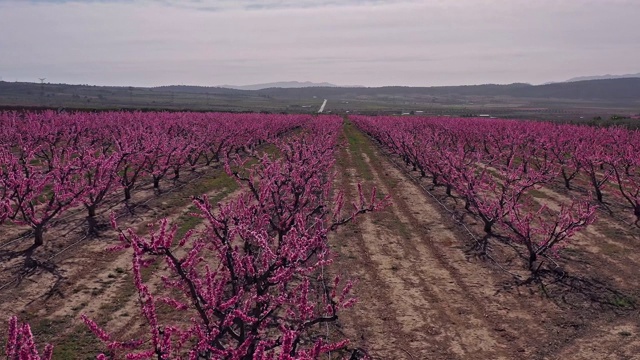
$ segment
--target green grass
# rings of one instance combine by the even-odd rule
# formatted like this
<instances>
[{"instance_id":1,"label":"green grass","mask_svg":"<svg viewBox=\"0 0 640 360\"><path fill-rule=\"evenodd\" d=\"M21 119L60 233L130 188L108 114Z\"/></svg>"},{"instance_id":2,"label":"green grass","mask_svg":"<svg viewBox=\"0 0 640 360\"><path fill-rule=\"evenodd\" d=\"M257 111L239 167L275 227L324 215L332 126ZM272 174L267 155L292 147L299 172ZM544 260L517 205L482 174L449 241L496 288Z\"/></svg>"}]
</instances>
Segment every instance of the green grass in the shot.
<instances>
[{"instance_id":1,"label":"green grass","mask_svg":"<svg viewBox=\"0 0 640 360\"><path fill-rule=\"evenodd\" d=\"M78 325L72 332L55 344L52 358L55 360L82 359L94 359L97 354L106 350L105 347L99 339L84 325Z\"/></svg>"},{"instance_id":2,"label":"green grass","mask_svg":"<svg viewBox=\"0 0 640 360\"><path fill-rule=\"evenodd\" d=\"M373 181L374 179L369 167L364 158L363 153L367 155L371 161L373 155L372 152L371 145L363 133L356 129L354 125L347 120L344 125L344 128L351 154L354 160L354 165L358 173L367 181Z\"/></svg>"},{"instance_id":3,"label":"green grass","mask_svg":"<svg viewBox=\"0 0 640 360\"><path fill-rule=\"evenodd\" d=\"M70 325L72 319L69 316L50 319L44 319L35 314L27 313L24 319L20 319L29 323L39 348L41 351L46 343L51 343L54 345L53 356L53 360L82 359L94 359L97 354L106 350L101 341L83 324L77 325L68 333L63 337L59 337L61 332L65 331Z\"/></svg>"},{"instance_id":4,"label":"green grass","mask_svg":"<svg viewBox=\"0 0 640 360\"><path fill-rule=\"evenodd\" d=\"M190 230L195 228L202 223L203 219L199 217L194 216L191 214L198 211L195 205L191 205L188 209L186 213L181 215L176 222L180 224L179 225L175 235L177 239L181 238ZM233 186L226 187L214 196L209 198L210 203L215 206L217 204L225 198L230 194L237 189L238 185L234 180Z\"/></svg>"},{"instance_id":5,"label":"green grass","mask_svg":"<svg viewBox=\"0 0 640 360\"><path fill-rule=\"evenodd\" d=\"M635 301L633 298L626 296L619 295L615 295L615 296L611 298L611 304L619 308L634 308L635 306Z\"/></svg>"},{"instance_id":6,"label":"green grass","mask_svg":"<svg viewBox=\"0 0 640 360\"><path fill-rule=\"evenodd\" d=\"M603 254L610 256L612 256L624 254L624 249L621 247L614 244L606 243L601 243L599 246L602 251Z\"/></svg>"}]
</instances>

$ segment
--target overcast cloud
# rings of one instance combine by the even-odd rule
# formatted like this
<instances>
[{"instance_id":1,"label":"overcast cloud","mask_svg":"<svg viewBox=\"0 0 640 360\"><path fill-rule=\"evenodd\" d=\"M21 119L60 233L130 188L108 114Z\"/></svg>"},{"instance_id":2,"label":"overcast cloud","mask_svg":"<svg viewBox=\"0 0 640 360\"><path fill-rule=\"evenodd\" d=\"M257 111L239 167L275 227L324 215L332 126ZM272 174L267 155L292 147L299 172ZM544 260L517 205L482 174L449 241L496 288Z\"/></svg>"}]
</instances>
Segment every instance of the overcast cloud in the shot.
<instances>
[{"instance_id":1,"label":"overcast cloud","mask_svg":"<svg viewBox=\"0 0 640 360\"><path fill-rule=\"evenodd\" d=\"M235 0L161 0L79 1L51 0L29 1L0 0L0 77L6 81L33 81L46 76L47 81L86 84L151 86L173 84L211 85L256 83L295 80L371 86L392 85L418 86L521 82L540 83L585 75L640 73L640 32L636 26L640 15L640 0L446 0L402 1L380 0Z\"/></svg>"}]
</instances>

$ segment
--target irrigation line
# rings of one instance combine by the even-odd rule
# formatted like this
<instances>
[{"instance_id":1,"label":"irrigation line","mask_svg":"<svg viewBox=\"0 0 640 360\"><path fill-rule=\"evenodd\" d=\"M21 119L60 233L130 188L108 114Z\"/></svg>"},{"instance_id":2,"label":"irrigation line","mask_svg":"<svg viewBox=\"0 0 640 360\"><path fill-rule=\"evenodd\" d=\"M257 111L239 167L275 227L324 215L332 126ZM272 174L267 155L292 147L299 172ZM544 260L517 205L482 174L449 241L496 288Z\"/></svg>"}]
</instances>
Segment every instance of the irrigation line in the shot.
<instances>
[{"instance_id":1,"label":"irrigation line","mask_svg":"<svg viewBox=\"0 0 640 360\"><path fill-rule=\"evenodd\" d=\"M53 259L66 252L88 238L86 234L80 238L69 245L50 256L44 261L50 261ZM205 174L202 174L190 180L181 185L174 187L160 195L168 194L182 188L191 183L202 178ZM20 279L24 275L18 275L12 280L0 286L0 291L6 288ZM0 249L5 247L11 244L19 241L24 239L31 235L30 233L19 238L10 241L1 245ZM153 200L158 198L156 197L151 197L143 202L135 205L137 206L144 205ZM115 218L119 218L129 215L126 213L118 216Z\"/></svg>"},{"instance_id":2,"label":"irrigation line","mask_svg":"<svg viewBox=\"0 0 640 360\"><path fill-rule=\"evenodd\" d=\"M47 262L64 253L81 242L88 238L88 235L84 235L84 236L74 242L61 250L55 253L46 259ZM24 275L19 275L9 282L4 284L5 285L0 286L0 291L19 280Z\"/></svg>"},{"instance_id":3,"label":"irrigation line","mask_svg":"<svg viewBox=\"0 0 640 360\"><path fill-rule=\"evenodd\" d=\"M167 191L163 192L157 196L153 196L140 203L135 204L135 206L130 209L134 209L136 208L147 204L153 200L158 199L158 198L163 196L163 195L171 193L177 190L181 189L186 186L197 180L200 180L206 174L200 174L200 175L180 185L173 187ZM114 217L117 219L129 215L126 213Z\"/></svg>"},{"instance_id":4,"label":"irrigation line","mask_svg":"<svg viewBox=\"0 0 640 360\"><path fill-rule=\"evenodd\" d=\"M88 235L84 235L83 237L71 244L49 257L46 261L49 261L61 254L65 252L71 248L78 244L84 240L88 238Z\"/></svg>"},{"instance_id":5,"label":"irrigation line","mask_svg":"<svg viewBox=\"0 0 640 360\"><path fill-rule=\"evenodd\" d=\"M32 235L32 231L30 230L28 230L27 234L26 234L14 239L1 244L0 247L1 250L9 245L19 241Z\"/></svg>"},{"instance_id":6,"label":"irrigation line","mask_svg":"<svg viewBox=\"0 0 640 360\"><path fill-rule=\"evenodd\" d=\"M439 204L446 211L450 214L455 223L463 227L469 235L476 243L478 245L482 245L482 244L469 228L460 220L456 216L456 214L437 198L434 194L421 184L419 180L410 173L402 168L393 158L392 154L387 152L379 145L375 139L368 134L365 133L376 147L382 153L393 163L395 167L407 176L418 186ZM505 268L490 255L486 252L484 255L503 271L508 274L519 280L522 280L520 276L511 272Z\"/></svg>"},{"instance_id":7,"label":"irrigation line","mask_svg":"<svg viewBox=\"0 0 640 360\"><path fill-rule=\"evenodd\" d=\"M145 205L151 201L180 189L196 181L201 179L206 174L202 173L197 176L191 179L180 185L173 187L157 196L152 196L140 203L136 204L132 209L134 209L140 206ZM32 231L28 229L28 233L17 238L8 241L4 243L0 244L0 250L10 245L30 237L32 235ZM66 220L78 215L83 211L80 210L73 213L52 222L52 227ZM112 209L124 203L121 200L107 209L108 210ZM126 216L127 213L116 216L116 219ZM79 225L75 227L72 229L76 229Z\"/></svg>"},{"instance_id":8,"label":"irrigation line","mask_svg":"<svg viewBox=\"0 0 640 360\"><path fill-rule=\"evenodd\" d=\"M195 181L200 179L205 176L205 173L201 173L200 175L178 186L173 187L169 190L160 194L157 196L153 196L146 200L141 203L135 205L134 209L142 205L145 205L151 201L158 198L160 196L171 193L188 185ZM85 234L83 237L47 258L46 261L49 261L58 256L64 253L75 246L83 241L89 237ZM15 243L28 237L32 234L30 233L17 238L12 240L8 242L0 245L0 249L5 247L12 243ZM21 274L11 281L0 286L0 291L19 280L21 278ZM131 214L127 213L125 213L115 217L117 219ZM112 208L123 202L118 202L117 204L111 207ZM328 333L328 323L327 325L327 335Z\"/></svg>"},{"instance_id":9,"label":"irrigation line","mask_svg":"<svg viewBox=\"0 0 640 360\"><path fill-rule=\"evenodd\" d=\"M167 191L162 193L157 196L152 196L144 201L135 205L131 210L146 204L162 195L167 194L182 188L191 183L204 177L205 173L203 172L194 178L189 180L182 184L171 188ZM0 250L14 243L24 239L32 235L31 229L29 233L4 243L0 244ZM60 222L68 219L81 213L83 210L74 209L74 212L57 219L52 222L52 226ZM219 161L216 163L199 167L198 169L214 169L219 165L223 163ZM297 129L298 127L284 131L281 133L274 136L274 140L290 133ZM123 203L122 201L118 201L108 209L112 209ZM257 146L259 148L273 142L265 141L265 143ZM146 185L152 184L150 182L141 184L137 187L138 189ZM123 214L115 217L118 219L128 214Z\"/></svg>"},{"instance_id":10,"label":"irrigation line","mask_svg":"<svg viewBox=\"0 0 640 360\"><path fill-rule=\"evenodd\" d=\"M0 287L0 291L7 287L15 282L20 279L20 276L18 276L9 282L1 286Z\"/></svg>"}]
</instances>

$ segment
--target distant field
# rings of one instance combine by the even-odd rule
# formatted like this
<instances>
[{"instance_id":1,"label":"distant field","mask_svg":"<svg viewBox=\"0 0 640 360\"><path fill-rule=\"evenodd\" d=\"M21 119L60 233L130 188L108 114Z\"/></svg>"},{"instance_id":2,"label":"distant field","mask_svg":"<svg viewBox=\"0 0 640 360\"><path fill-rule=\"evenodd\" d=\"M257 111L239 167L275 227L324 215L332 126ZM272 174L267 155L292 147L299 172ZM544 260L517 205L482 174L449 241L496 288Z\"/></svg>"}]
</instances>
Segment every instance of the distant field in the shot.
<instances>
[{"instance_id":1,"label":"distant field","mask_svg":"<svg viewBox=\"0 0 640 360\"><path fill-rule=\"evenodd\" d=\"M251 91L208 87L182 86L169 86L154 88L124 87L110 87L79 85L0 82L0 109L45 108L51 109L108 110L133 109L144 110L250 112L293 113L317 113L324 99L328 100L325 112L344 114L395 115L405 114L462 116L481 115L504 118L539 119L557 121L587 122L599 117L604 120L598 123L606 126L612 116L628 117L640 113L640 79L586 81L567 84L557 84L534 86L523 84L420 88L398 87L366 88L324 88L316 87L294 89L276 88ZM615 123L637 127L637 121L626 121L622 119Z\"/></svg>"}]
</instances>

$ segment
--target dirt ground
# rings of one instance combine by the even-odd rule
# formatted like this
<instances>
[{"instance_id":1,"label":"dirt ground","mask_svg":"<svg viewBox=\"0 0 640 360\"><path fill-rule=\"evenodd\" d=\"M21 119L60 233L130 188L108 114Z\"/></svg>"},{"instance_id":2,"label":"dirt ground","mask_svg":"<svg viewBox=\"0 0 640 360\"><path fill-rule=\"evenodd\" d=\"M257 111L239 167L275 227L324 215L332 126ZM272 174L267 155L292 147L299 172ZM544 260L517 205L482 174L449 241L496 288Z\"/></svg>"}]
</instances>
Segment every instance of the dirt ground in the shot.
<instances>
[{"instance_id":1,"label":"dirt ground","mask_svg":"<svg viewBox=\"0 0 640 360\"><path fill-rule=\"evenodd\" d=\"M0 271L1 285L5 286L0 292L0 312L2 319L17 314L21 320L29 322L39 343L55 343L54 359L94 359L96 354L104 349L101 342L87 330L80 318L80 314L85 314L96 321L107 330L125 339L139 331L141 322L137 295L131 275L131 254L127 251L112 252L107 249L118 244L118 233L109 227L102 230L99 237L85 237L83 230L83 212L71 211L64 223L47 231L45 245L37 250L35 257L44 264L32 273L21 275L23 258L19 256L3 261ZM221 166L213 166L188 175L181 183L163 183L164 191L157 196L148 184L134 193L132 203L137 205L132 213L114 199L109 209L98 214L102 224L108 222L108 213L112 211L123 216L118 219L118 226L122 229L132 228L139 234L146 232L149 225L163 218L179 224L177 236L200 226L200 219L189 215L194 209L191 202L191 196L206 193L212 203L234 196L238 191L236 182L227 176ZM29 237L23 240L4 246L2 250L6 253L28 247L31 241ZM44 261L67 247L68 249L51 260ZM4 338L5 326L0 328L0 338ZM19 229L10 229L13 234L19 233ZM151 289L156 284L150 282Z\"/></svg>"},{"instance_id":2,"label":"dirt ground","mask_svg":"<svg viewBox=\"0 0 640 360\"><path fill-rule=\"evenodd\" d=\"M357 199L357 184L361 182L367 193L374 185L381 196L391 195L392 204L381 212L365 215L333 233L329 241L336 260L329 271L358 281L353 291L359 300L354 307L341 313L339 323L331 328L332 336L346 336L351 339L351 348L361 348L374 359L577 359L640 359L640 313L637 301L640 297L640 233L603 212L592 227L579 235L557 261L557 272L547 274L540 283L521 284L511 273L526 279L527 271L515 250L495 239L491 243L492 260L478 256L473 249L474 239L423 189L429 187L429 179L416 179L417 175L386 154L364 135L347 122L336 166L336 189L345 190L348 198ZM138 332L136 293L131 281L129 253L108 253L104 249L115 244L115 233L105 229L102 238L85 241L54 260L53 272L42 271L0 290L0 319L15 314L30 322L38 341L56 343L55 359L92 359L102 346L79 320L79 314L87 314L109 330L124 336ZM123 217L122 226L142 229L151 221L166 216L183 224L180 232L200 225L188 221L189 195L206 191L215 202L235 196L234 182L210 180L223 179L215 169L182 190L155 197L133 217ZM45 253L51 255L81 236L81 230L70 228L51 232L46 235L65 237L65 244L51 242ZM535 200L551 207L568 195L561 188L541 189ZM453 211L462 208L462 203L446 197L443 189L436 188L431 193ZM0 271L1 286L14 277L11 263L3 262ZM476 235L481 233L481 224L467 216L464 221ZM16 237L23 229L14 228L10 237ZM142 202L146 198L143 192L135 201ZM17 243L4 249L20 248Z\"/></svg>"},{"instance_id":3,"label":"dirt ground","mask_svg":"<svg viewBox=\"0 0 640 360\"><path fill-rule=\"evenodd\" d=\"M358 281L355 289L359 302L353 309L342 314L339 331L353 339L352 346L361 348L377 359L640 359L640 319L635 305L638 294L638 242L633 231L604 217L577 238L574 244L558 262L566 276L543 278L542 284L519 284L506 270L525 276L524 265L511 249L497 242L492 244L492 254L500 266L487 259L474 256L473 241L440 205L418 185L426 186L429 181L413 181L408 176L410 171L391 162L369 138L348 124L344 127L347 144L341 152L338 164L339 186L354 197L358 181L368 188L375 185L382 194L391 194L393 206L341 229L330 241L337 256L333 271L350 275ZM449 207L457 206L452 200L444 198L444 190L436 190L436 195ZM549 190L544 201L553 202L559 195ZM475 233L473 219L466 219ZM619 231L613 237L610 229Z\"/></svg>"}]
</instances>

